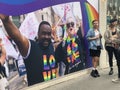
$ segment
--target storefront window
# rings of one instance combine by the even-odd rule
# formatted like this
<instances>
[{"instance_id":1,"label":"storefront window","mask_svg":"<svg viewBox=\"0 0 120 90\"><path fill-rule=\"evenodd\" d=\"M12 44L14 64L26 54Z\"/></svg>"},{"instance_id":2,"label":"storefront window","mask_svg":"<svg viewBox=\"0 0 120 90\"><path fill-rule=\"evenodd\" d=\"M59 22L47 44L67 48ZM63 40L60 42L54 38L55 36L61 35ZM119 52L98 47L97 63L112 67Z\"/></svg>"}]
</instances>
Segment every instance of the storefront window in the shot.
<instances>
[{"instance_id":1,"label":"storefront window","mask_svg":"<svg viewBox=\"0 0 120 90\"><path fill-rule=\"evenodd\" d=\"M107 25L109 23L110 19L114 18L118 19L118 27L120 27L120 0L107 0Z\"/></svg>"}]
</instances>

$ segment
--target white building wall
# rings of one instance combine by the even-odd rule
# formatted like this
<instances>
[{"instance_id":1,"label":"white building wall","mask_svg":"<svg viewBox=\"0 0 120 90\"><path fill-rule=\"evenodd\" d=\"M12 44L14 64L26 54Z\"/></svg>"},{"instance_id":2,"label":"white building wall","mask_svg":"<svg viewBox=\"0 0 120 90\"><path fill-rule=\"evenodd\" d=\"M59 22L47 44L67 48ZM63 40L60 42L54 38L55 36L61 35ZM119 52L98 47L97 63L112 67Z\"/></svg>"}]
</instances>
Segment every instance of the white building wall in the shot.
<instances>
[{"instance_id":1,"label":"white building wall","mask_svg":"<svg viewBox=\"0 0 120 90\"><path fill-rule=\"evenodd\" d=\"M101 33L103 37L102 39L103 47L105 42L104 37L104 33L106 29L107 23L106 24L106 19L107 5L107 0L99 0L99 26ZM101 52L100 61L100 68L104 68L108 67L108 60L107 53L105 49L105 46L104 48Z\"/></svg>"}]
</instances>

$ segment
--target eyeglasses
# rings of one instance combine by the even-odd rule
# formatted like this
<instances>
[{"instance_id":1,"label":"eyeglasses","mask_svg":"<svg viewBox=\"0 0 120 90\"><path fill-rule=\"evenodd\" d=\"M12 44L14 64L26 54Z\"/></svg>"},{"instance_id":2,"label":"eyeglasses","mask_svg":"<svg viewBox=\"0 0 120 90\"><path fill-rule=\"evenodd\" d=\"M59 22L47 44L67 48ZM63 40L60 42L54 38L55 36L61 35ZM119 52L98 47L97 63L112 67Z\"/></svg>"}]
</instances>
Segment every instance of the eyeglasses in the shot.
<instances>
[{"instance_id":1,"label":"eyeglasses","mask_svg":"<svg viewBox=\"0 0 120 90\"><path fill-rule=\"evenodd\" d=\"M67 28L74 27L74 22L71 22L66 24Z\"/></svg>"}]
</instances>

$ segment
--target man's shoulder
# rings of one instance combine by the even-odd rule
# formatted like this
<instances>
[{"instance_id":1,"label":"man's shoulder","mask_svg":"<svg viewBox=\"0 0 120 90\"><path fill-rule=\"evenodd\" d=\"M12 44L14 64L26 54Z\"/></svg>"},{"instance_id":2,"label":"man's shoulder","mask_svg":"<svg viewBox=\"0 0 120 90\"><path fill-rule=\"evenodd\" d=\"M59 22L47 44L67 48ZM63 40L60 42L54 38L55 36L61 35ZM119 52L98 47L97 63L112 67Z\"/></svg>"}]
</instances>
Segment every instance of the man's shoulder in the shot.
<instances>
[{"instance_id":1,"label":"man's shoulder","mask_svg":"<svg viewBox=\"0 0 120 90\"><path fill-rule=\"evenodd\" d=\"M33 40L28 39L30 40L28 41L32 44L30 45L37 45L39 43Z\"/></svg>"},{"instance_id":2,"label":"man's shoulder","mask_svg":"<svg viewBox=\"0 0 120 90\"><path fill-rule=\"evenodd\" d=\"M91 31L91 32L95 30L92 28L90 28L89 31Z\"/></svg>"},{"instance_id":3,"label":"man's shoulder","mask_svg":"<svg viewBox=\"0 0 120 90\"><path fill-rule=\"evenodd\" d=\"M94 31L94 29L92 28L90 28L87 33L88 34L92 34Z\"/></svg>"},{"instance_id":4,"label":"man's shoulder","mask_svg":"<svg viewBox=\"0 0 120 90\"><path fill-rule=\"evenodd\" d=\"M34 42L35 44L36 41L29 39L30 42Z\"/></svg>"}]
</instances>

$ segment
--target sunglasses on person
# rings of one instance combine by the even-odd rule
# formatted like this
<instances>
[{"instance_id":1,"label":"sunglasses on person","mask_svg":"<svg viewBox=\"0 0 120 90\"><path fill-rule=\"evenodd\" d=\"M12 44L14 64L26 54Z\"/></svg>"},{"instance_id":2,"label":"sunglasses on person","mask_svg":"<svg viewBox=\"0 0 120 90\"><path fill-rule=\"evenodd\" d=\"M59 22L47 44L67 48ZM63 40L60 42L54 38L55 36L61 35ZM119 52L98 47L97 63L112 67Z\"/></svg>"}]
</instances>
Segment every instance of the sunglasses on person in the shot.
<instances>
[{"instance_id":1,"label":"sunglasses on person","mask_svg":"<svg viewBox=\"0 0 120 90\"><path fill-rule=\"evenodd\" d=\"M74 22L71 22L66 24L67 28L74 27Z\"/></svg>"}]
</instances>

